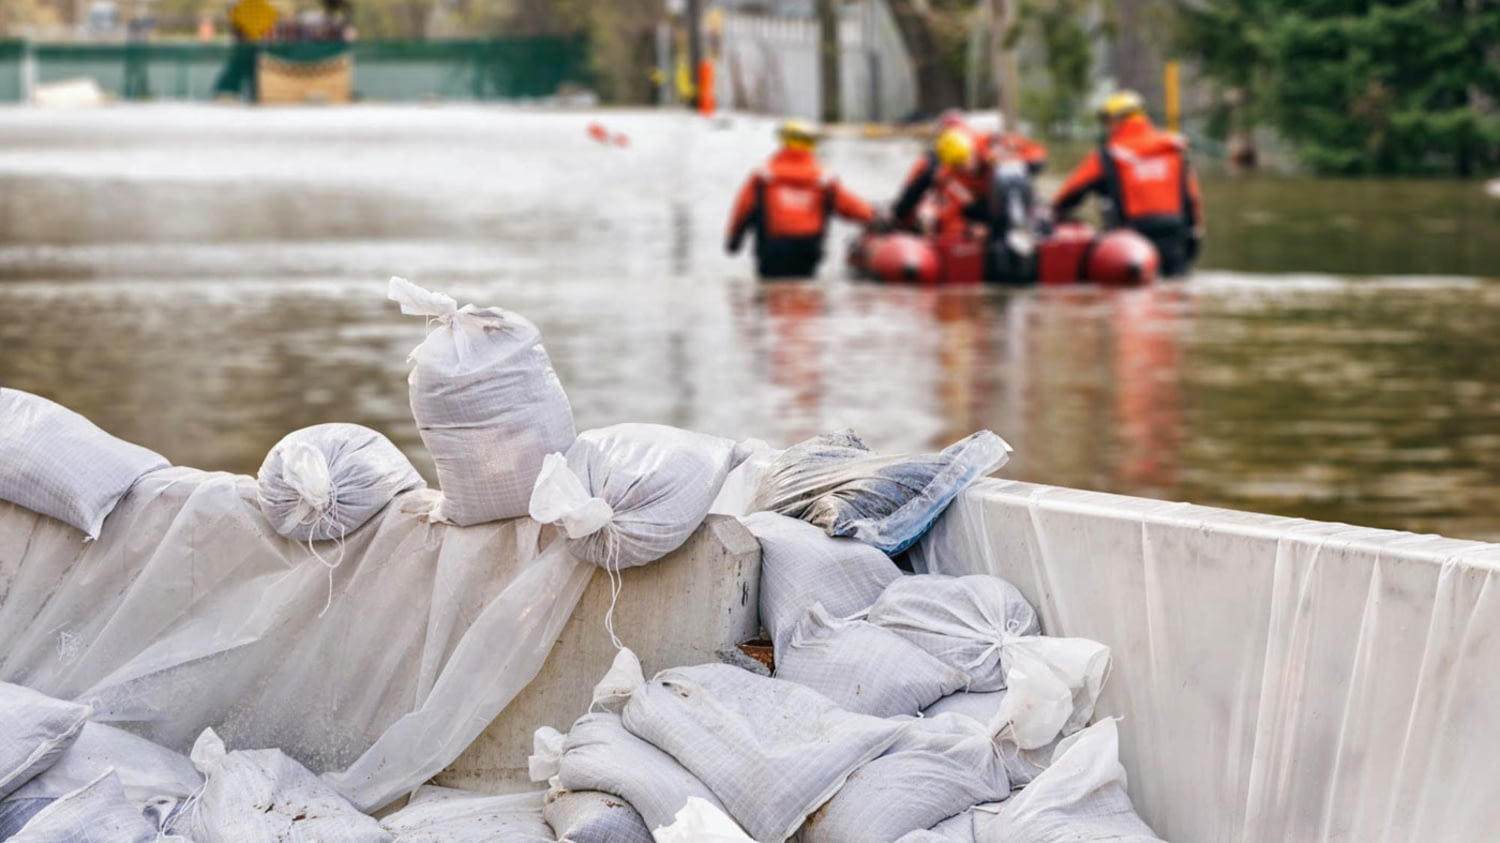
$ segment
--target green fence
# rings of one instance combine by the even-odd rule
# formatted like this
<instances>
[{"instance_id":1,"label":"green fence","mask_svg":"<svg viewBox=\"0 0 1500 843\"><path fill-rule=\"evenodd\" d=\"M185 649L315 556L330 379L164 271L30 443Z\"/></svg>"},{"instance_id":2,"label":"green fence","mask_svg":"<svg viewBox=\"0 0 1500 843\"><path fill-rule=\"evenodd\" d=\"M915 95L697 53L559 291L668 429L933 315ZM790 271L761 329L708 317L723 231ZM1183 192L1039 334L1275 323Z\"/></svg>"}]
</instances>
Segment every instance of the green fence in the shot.
<instances>
[{"instance_id":1,"label":"green fence","mask_svg":"<svg viewBox=\"0 0 1500 843\"><path fill-rule=\"evenodd\" d=\"M347 46L354 59L354 91L356 98L375 101L415 101L436 99L509 100L551 96L566 83L585 83L585 45L581 39L558 37L509 37L485 40L420 42L400 41L362 41ZM236 53L231 45L143 44L102 45L30 44L39 83L84 77L95 79L103 90L125 99L169 99L202 100L214 98L216 84ZM22 100L22 64L28 46L17 41L0 41L0 102ZM310 44L261 47L285 59L326 58L332 44Z\"/></svg>"}]
</instances>

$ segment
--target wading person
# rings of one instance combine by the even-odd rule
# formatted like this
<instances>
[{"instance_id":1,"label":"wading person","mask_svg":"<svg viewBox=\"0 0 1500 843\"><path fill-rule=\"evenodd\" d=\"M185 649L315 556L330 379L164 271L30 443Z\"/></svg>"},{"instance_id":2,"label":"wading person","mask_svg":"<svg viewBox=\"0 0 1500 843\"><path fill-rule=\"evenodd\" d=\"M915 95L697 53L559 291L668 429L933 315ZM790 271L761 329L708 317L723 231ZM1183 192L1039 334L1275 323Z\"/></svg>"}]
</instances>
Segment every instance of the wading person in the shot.
<instances>
[{"instance_id":1,"label":"wading person","mask_svg":"<svg viewBox=\"0 0 1500 843\"><path fill-rule=\"evenodd\" d=\"M1093 192L1107 200L1102 212L1107 226L1132 228L1151 240L1160 254L1163 276L1186 275L1199 250L1203 233L1203 208L1197 179L1188 161L1186 140L1179 134L1157 130L1146 115L1140 95L1126 90L1110 97L1099 111L1105 134L1099 146L1076 168L1053 201L1053 215L1061 219Z\"/></svg>"},{"instance_id":2,"label":"wading person","mask_svg":"<svg viewBox=\"0 0 1500 843\"><path fill-rule=\"evenodd\" d=\"M861 223L871 223L876 215L867 203L843 188L823 167L814 154L820 135L816 128L800 120L787 120L778 130L782 148L763 167L752 174L739 193L730 219L725 248L731 255L738 252L747 234L754 232L757 272L764 279L812 277L823 257L828 224L834 216Z\"/></svg>"}]
</instances>

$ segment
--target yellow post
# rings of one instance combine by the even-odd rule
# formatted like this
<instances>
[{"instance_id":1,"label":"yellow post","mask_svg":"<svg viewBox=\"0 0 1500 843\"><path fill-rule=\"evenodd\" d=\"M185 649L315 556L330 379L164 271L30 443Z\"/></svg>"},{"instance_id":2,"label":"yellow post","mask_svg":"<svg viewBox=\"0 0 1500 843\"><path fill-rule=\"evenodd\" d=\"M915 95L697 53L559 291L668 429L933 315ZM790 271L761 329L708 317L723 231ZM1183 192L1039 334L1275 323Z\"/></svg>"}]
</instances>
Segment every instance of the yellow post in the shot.
<instances>
[{"instance_id":1,"label":"yellow post","mask_svg":"<svg viewBox=\"0 0 1500 843\"><path fill-rule=\"evenodd\" d=\"M1165 63L1164 74L1164 102L1166 122L1169 130L1175 132L1180 131L1181 104L1180 99L1180 63L1176 61L1169 61Z\"/></svg>"}]
</instances>

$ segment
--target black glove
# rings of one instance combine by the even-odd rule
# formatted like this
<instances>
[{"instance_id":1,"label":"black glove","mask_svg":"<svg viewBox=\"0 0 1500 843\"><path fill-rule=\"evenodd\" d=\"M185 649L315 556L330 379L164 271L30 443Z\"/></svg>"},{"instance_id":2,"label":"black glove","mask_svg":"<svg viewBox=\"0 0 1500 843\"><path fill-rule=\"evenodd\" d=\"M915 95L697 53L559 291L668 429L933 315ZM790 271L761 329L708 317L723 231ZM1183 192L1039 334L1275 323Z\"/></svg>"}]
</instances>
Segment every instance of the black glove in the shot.
<instances>
[{"instance_id":1,"label":"black glove","mask_svg":"<svg viewBox=\"0 0 1500 843\"><path fill-rule=\"evenodd\" d=\"M1188 238L1185 251L1186 260L1190 263L1196 260L1200 252L1201 248L1202 238L1198 233L1192 233Z\"/></svg>"}]
</instances>

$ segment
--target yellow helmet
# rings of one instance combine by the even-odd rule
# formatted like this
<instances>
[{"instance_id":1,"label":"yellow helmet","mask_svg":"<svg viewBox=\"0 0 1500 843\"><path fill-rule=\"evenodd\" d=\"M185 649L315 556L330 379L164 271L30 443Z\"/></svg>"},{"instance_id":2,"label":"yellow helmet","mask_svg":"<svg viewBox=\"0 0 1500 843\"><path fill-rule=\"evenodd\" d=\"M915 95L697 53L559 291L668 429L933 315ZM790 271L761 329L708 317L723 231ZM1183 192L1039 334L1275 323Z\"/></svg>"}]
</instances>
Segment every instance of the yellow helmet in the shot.
<instances>
[{"instance_id":1,"label":"yellow helmet","mask_svg":"<svg viewBox=\"0 0 1500 843\"><path fill-rule=\"evenodd\" d=\"M944 165L954 167L965 166L971 162L975 153L973 139L968 132L958 128L951 128L942 132L938 137L935 143L934 150L939 162Z\"/></svg>"},{"instance_id":2,"label":"yellow helmet","mask_svg":"<svg viewBox=\"0 0 1500 843\"><path fill-rule=\"evenodd\" d=\"M800 119L788 119L778 127L777 134L783 144L787 146L805 148L812 148L821 139L822 134L818 127L811 123Z\"/></svg>"},{"instance_id":3,"label":"yellow helmet","mask_svg":"<svg viewBox=\"0 0 1500 843\"><path fill-rule=\"evenodd\" d=\"M1099 115L1101 119L1116 119L1145 112L1145 103L1140 95L1132 90L1123 90L1113 94L1106 99L1099 109Z\"/></svg>"}]
</instances>

